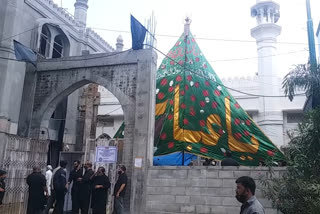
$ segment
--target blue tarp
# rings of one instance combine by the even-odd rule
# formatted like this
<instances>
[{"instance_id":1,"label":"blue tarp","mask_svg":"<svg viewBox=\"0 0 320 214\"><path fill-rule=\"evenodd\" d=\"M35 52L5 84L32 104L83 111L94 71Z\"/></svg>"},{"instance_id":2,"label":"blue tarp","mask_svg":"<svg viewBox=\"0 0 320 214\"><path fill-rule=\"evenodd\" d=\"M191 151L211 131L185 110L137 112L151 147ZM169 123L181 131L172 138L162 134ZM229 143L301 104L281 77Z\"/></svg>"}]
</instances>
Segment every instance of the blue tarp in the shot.
<instances>
[{"instance_id":1,"label":"blue tarp","mask_svg":"<svg viewBox=\"0 0 320 214\"><path fill-rule=\"evenodd\" d=\"M177 166L182 165L182 159L183 155L182 152L176 152L178 153L173 153L168 155L158 156L154 156L153 161L153 165L156 166ZM197 156L192 154L184 153L184 164L185 166L189 164L192 160L197 159Z\"/></svg>"}]
</instances>

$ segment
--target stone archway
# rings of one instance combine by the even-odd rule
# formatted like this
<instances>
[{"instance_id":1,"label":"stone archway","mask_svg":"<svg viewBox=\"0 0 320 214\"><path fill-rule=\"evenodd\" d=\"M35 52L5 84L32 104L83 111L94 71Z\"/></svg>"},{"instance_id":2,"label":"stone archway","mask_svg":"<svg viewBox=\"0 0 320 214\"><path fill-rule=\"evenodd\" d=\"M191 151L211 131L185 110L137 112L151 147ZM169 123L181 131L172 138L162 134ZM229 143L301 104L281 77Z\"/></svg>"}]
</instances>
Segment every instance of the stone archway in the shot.
<instances>
[{"instance_id":1,"label":"stone archway","mask_svg":"<svg viewBox=\"0 0 320 214\"><path fill-rule=\"evenodd\" d=\"M131 180L130 201L130 213L144 213L146 201L145 196L145 182L147 167L152 164L154 127L155 97L155 86L156 64L157 56L155 52L150 49L145 50L133 51L127 51L120 53L113 53L95 54L82 56L57 59L44 60L39 62L37 69L31 120L29 128L29 136L35 138L40 138L40 130L48 128L48 122L55 108L60 101L77 89L89 83L96 83L108 89L119 101L123 108L126 127L126 141L123 149L124 155L124 163L127 167L127 172L128 176ZM133 165L135 158L142 158L142 168Z\"/></svg>"}]
</instances>

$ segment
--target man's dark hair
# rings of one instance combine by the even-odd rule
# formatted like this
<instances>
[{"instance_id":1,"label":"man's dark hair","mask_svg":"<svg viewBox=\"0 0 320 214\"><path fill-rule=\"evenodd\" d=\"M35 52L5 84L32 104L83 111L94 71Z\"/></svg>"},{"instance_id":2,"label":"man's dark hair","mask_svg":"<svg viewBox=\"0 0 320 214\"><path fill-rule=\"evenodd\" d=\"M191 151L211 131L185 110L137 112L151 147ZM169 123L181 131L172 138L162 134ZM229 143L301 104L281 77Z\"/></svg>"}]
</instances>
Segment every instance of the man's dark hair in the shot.
<instances>
[{"instance_id":1,"label":"man's dark hair","mask_svg":"<svg viewBox=\"0 0 320 214\"><path fill-rule=\"evenodd\" d=\"M3 170L0 170L0 176L8 174L7 173L7 172Z\"/></svg>"},{"instance_id":2,"label":"man's dark hair","mask_svg":"<svg viewBox=\"0 0 320 214\"><path fill-rule=\"evenodd\" d=\"M60 167L65 168L66 168L67 164L67 162L63 160L61 160L60 163Z\"/></svg>"},{"instance_id":3,"label":"man's dark hair","mask_svg":"<svg viewBox=\"0 0 320 214\"><path fill-rule=\"evenodd\" d=\"M105 173L105 168L103 167L99 167L99 169L97 170L99 170L103 173Z\"/></svg>"},{"instance_id":4,"label":"man's dark hair","mask_svg":"<svg viewBox=\"0 0 320 214\"><path fill-rule=\"evenodd\" d=\"M255 194L256 185L254 181L251 177L247 176L241 176L243 177L239 177L236 181L236 184L242 184L245 188L250 189L250 190L252 194L252 195L256 195Z\"/></svg>"},{"instance_id":5,"label":"man's dark hair","mask_svg":"<svg viewBox=\"0 0 320 214\"><path fill-rule=\"evenodd\" d=\"M76 164L80 165L80 161L78 160L76 160L72 163L78 163Z\"/></svg>"},{"instance_id":6,"label":"man's dark hair","mask_svg":"<svg viewBox=\"0 0 320 214\"><path fill-rule=\"evenodd\" d=\"M232 157L232 153L228 150L226 152L226 157Z\"/></svg>"},{"instance_id":7,"label":"man's dark hair","mask_svg":"<svg viewBox=\"0 0 320 214\"><path fill-rule=\"evenodd\" d=\"M33 172L41 172L41 171L40 167L36 166L33 167Z\"/></svg>"},{"instance_id":8,"label":"man's dark hair","mask_svg":"<svg viewBox=\"0 0 320 214\"><path fill-rule=\"evenodd\" d=\"M121 165L120 168L122 170L125 172L126 171L126 167L123 165Z\"/></svg>"}]
</instances>

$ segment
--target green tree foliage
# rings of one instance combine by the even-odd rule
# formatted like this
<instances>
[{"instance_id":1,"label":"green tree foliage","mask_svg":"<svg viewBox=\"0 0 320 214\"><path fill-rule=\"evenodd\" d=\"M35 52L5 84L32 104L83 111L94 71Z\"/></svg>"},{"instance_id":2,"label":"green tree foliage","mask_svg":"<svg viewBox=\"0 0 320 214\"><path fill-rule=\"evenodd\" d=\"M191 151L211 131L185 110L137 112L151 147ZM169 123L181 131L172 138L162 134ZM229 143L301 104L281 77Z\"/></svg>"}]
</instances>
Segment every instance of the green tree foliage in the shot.
<instances>
[{"instance_id":1,"label":"green tree foliage","mask_svg":"<svg viewBox=\"0 0 320 214\"><path fill-rule=\"evenodd\" d=\"M282 86L284 90L286 97L287 95L291 102L299 89L305 91L307 96L313 95L317 97L320 96L320 65L317 66L317 69L315 73L311 72L311 69L310 64L301 64L296 66L295 67L295 68L286 75L282 83Z\"/></svg>"},{"instance_id":2,"label":"green tree foliage","mask_svg":"<svg viewBox=\"0 0 320 214\"><path fill-rule=\"evenodd\" d=\"M265 187L264 192L265 196L273 202L273 205L285 214L320 214L320 110L316 109L308 113L302 123L298 127L294 134L290 134L291 141L290 142L285 150L285 154L288 160L287 172L282 176L278 178L274 178L268 181L262 181Z\"/></svg>"}]
</instances>

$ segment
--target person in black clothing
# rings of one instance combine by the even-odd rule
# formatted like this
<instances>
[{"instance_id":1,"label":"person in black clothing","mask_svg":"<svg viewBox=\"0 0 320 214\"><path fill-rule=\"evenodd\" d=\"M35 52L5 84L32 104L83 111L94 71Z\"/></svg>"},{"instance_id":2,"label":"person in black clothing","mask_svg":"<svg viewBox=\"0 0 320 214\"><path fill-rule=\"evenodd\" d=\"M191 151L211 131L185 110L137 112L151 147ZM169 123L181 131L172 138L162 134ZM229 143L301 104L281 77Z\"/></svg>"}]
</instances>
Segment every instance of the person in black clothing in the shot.
<instances>
[{"instance_id":1,"label":"person in black clothing","mask_svg":"<svg viewBox=\"0 0 320 214\"><path fill-rule=\"evenodd\" d=\"M77 160L73 162L74 168L70 173L67 186L67 189L72 182L71 196L72 202L72 213L74 214L78 214L79 212L81 202L80 199L80 185L81 183L79 178L82 178L83 172L83 170L80 164L80 162L81 161Z\"/></svg>"},{"instance_id":2,"label":"person in black clothing","mask_svg":"<svg viewBox=\"0 0 320 214\"><path fill-rule=\"evenodd\" d=\"M119 176L117 181L115 185L114 192L115 200L114 205L114 209L116 214L123 214L124 202L124 197L126 189L127 183L127 176L125 172L126 172L126 167L122 165L122 166L119 167L119 171L118 172Z\"/></svg>"},{"instance_id":3,"label":"person in black clothing","mask_svg":"<svg viewBox=\"0 0 320 214\"><path fill-rule=\"evenodd\" d=\"M91 162L87 162L84 167L85 168L85 172L82 178L77 179L80 181L80 204L81 214L88 214L90 202L91 190L91 178L94 174L93 170L92 169L92 164Z\"/></svg>"},{"instance_id":4,"label":"person in black clothing","mask_svg":"<svg viewBox=\"0 0 320 214\"><path fill-rule=\"evenodd\" d=\"M5 181L4 181L6 177L7 173L6 171L2 170L0 170L0 207L2 206L2 202L5 194Z\"/></svg>"},{"instance_id":5,"label":"person in black clothing","mask_svg":"<svg viewBox=\"0 0 320 214\"><path fill-rule=\"evenodd\" d=\"M55 173L53 177L53 185L55 193L56 201L56 203L54 209L53 214L62 214L63 212L64 203L65 193L67 192L66 183L67 185L66 172L66 168L67 162L62 160L61 162L60 160L60 169L58 169Z\"/></svg>"},{"instance_id":6,"label":"person in black clothing","mask_svg":"<svg viewBox=\"0 0 320 214\"><path fill-rule=\"evenodd\" d=\"M41 171L39 167L35 167L34 166L33 171L30 175L27 176L27 183L29 187L29 194L28 201L27 214L40 214L43 212L45 203L46 203L46 198L45 193L47 194L48 193L46 185L46 180L45 176L41 173Z\"/></svg>"},{"instance_id":7,"label":"person in black clothing","mask_svg":"<svg viewBox=\"0 0 320 214\"><path fill-rule=\"evenodd\" d=\"M232 155L230 151L226 151L226 157L225 159L221 161L221 166L240 166L238 162L236 160L232 159Z\"/></svg>"},{"instance_id":8,"label":"person in black clothing","mask_svg":"<svg viewBox=\"0 0 320 214\"><path fill-rule=\"evenodd\" d=\"M111 184L110 183L108 176L105 175L105 168L103 167L99 167L97 171L92 178L92 184L93 188L92 193L92 208L93 214L106 214L106 208L108 196L108 188L109 190Z\"/></svg>"}]
</instances>

